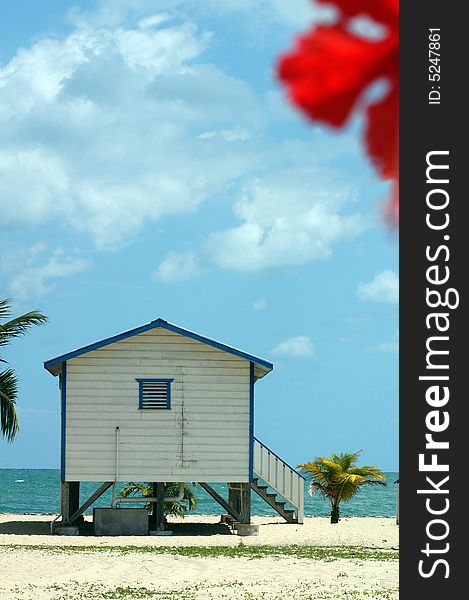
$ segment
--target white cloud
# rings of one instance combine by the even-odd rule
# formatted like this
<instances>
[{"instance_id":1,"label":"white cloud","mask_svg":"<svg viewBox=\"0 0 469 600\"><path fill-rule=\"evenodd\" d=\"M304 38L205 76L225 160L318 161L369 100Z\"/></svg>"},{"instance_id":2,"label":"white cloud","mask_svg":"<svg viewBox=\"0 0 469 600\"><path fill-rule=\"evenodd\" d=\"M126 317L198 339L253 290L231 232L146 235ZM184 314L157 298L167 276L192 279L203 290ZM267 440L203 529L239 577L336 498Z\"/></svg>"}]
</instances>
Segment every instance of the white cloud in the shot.
<instances>
[{"instance_id":1,"label":"white cloud","mask_svg":"<svg viewBox=\"0 0 469 600\"><path fill-rule=\"evenodd\" d=\"M220 138L228 142L237 141L244 141L250 139L250 135L247 131L243 130L231 129L233 130L206 131L196 136L200 139L207 139Z\"/></svg>"},{"instance_id":2,"label":"white cloud","mask_svg":"<svg viewBox=\"0 0 469 600\"><path fill-rule=\"evenodd\" d=\"M264 31L267 27L278 26L293 28L306 28L312 21L327 20L336 11L330 6L315 3L311 0L262 0L206 0L202 2L198 0L159 0L158 5L159 10L174 10L179 14L221 16L241 20L245 27L253 32L262 28ZM146 12L151 20L155 5L154 0L100 0L98 11L93 13L81 12L76 9L70 12L72 20L78 24L91 22L100 26L111 26L124 21L133 13L140 12Z\"/></svg>"},{"instance_id":3,"label":"white cloud","mask_svg":"<svg viewBox=\"0 0 469 600\"><path fill-rule=\"evenodd\" d=\"M308 336L297 336L283 341L276 345L272 352L272 354L276 356L305 358L314 356L315 351L313 343Z\"/></svg>"},{"instance_id":4,"label":"white cloud","mask_svg":"<svg viewBox=\"0 0 469 600\"><path fill-rule=\"evenodd\" d=\"M53 290L57 280L66 277L70 277L91 267L92 261L78 257L75 253L67 254L62 248L57 248L47 260L41 264L46 248L45 244L36 244L28 248L17 248L9 255L12 260L6 261L0 265L4 271L12 271L16 265L16 274L12 276L9 286L13 296L16 300L23 301L44 296Z\"/></svg>"},{"instance_id":5,"label":"white cloud","mask_svg":"<svg viewBox=\"0 0 469 600\"><path fill-rule=\"evenodd\" d=\"M247 29L258 34L262 31L266 31L273 26L281 26L294 29L306 30L313 22L328 21L336 12L333 7L321 4L317 4L312 0L268 0L206 0L202 3L196 0L195 4L201 4L205 12L234 15L238 18L244 18L244 22Z\"/></svg>"},{"instance_id":6,"label":"white cloud","mask_svg":"<svg viewBox=\"0 0 469 600\"><path fill-rule=\"evenodd\" d=\"M304 264L312 260L329 258L333 245L341 240L358 235L365 227L363 216L341 214L341 207L352 195L351 189L345 184L339 185L331 172L327 175L332 179L326 183L325 176L317 170L305 168L281 172L253 182L245 188L243 196L234 206L234 211L241 224L234 228L212 234L207 242L207 253L218 267L241 271L253 271Z\"/></svg>"},{"instance_id":7,"label":"white cloud","mask_svg":"<svg viewBox=\"0 0 469 600\"><path fill-rule=\"evenodd\" d=\"M399 280L397 275L393 270L388 269L378 272L372 281L368 283L360 283L358 287L358 297L363 300L391 303L398 303L399 299Z\"/></svg>"},{"instance_id":8,"label":"white cloud","mask_svg":"<svg viewBox=\"0 0 469 600\"><path fill-rule=\"evenodd\" d=\"M0 205L2 216L0 227L36 226L66 211L69 183L69 179L66 166L60 158L43 149L25 149L23 150L6 150L0 151Z\"/></svg>"},{"instance_id":9,"label":"white cloud","mask_svg":"<svg viewBox=\"0 0 469 600\"><path fill-rule=\"evenodd\" d=\"M268 306L267 300L263 299L258 299L254 301L253 301L251 306L254 311L261 311L265 310Z\"/></svg>"},{"instance_id":10,"label":"white cloud","mask_svg":"<svg viewBox=\"0 0 469 600\"><path fill-rule=\"evenodd\" d=\"M138 22L138 26L141 28L154 27L160 25L160 24L173 19L173 16L167 13L162 13L158 14L152 15L142 19Z\"/></svg>"},{"instance_id":11,"label":"white cloud","mask_svg":"<svg viewBox=\"0 0 469 600\"><path fill-rule=\"evenodd\" d=\"M258 101L248 85L200 59L210 42L210 35L189 22L165 26L169 16L164 14L141 20L138 27L97 28L85 21L65 38L41 39L28 48L19 50L9 63L0 68L0 126L2 130L2 149L0 153L0 208L2 215L1 227L33 227L58 219L72 229L90 236L99 249L113 249L135 236L145 223L157 221L168 215L194 211L207 197L220 194L227 182L240 176L256 162L254 150L234 152L220 148L220 142L249 139L247 132L255 124ZM195 132L201 123L208 128L209 137L200 140Z\"/></svg>"},{"instance_id":12,"label":"white cloud","mask_svg":"<svg viewBox=\"0 0 469 600\"><path fill-rule=\"evenodd\" d=\"M193 213L207 199L233 201L237 225L209 236L191 260L225 269L253 271L299 265L330 256L336 243L359 234L366 225L362 216L344 210L354 195L353 184L342 181L335 171L321 172L313 165L356 151L352 136L303 142L272 139L270 126L294 117L278 90L262 94L242 80L209 63L203 54L211 44L211 33L199 30L186 14L199 15L200 3L169 1L159 3L160 14L154 14L154 2L147 0L101 0L95 13L72 12L71 20L76 26L65 38L41 38L30 47L21 49L0 71L0 126L2 130L2 149L0 153L0 228L33 228L53 222L90 238L99 250L113 250L132 240L144 228L172 215ZM250 15L254 26L266 11L279 23L288 13L298 15L309 3L298 0L287 8L278 0L256 0L252 6L236 1L210 4L229 18L231 13ZM195 273L188 261L176 261L173 254L160 264L160 278L174 279L174 273Z\"/></svg>"},{"instance_id":13,"label":"white cloud","mask_svg":"<svg viewBox=\"0 0 469 600\"><path fill-rule=\"evenodd\" d=\"M200 268L198 264L197 259L194 254L190 252L179 254L171 251L166 258L160 263L154 274L155 278L164 282L174 282L187 280L192 278L200 273Z\"/></svg>"}]
</instances>

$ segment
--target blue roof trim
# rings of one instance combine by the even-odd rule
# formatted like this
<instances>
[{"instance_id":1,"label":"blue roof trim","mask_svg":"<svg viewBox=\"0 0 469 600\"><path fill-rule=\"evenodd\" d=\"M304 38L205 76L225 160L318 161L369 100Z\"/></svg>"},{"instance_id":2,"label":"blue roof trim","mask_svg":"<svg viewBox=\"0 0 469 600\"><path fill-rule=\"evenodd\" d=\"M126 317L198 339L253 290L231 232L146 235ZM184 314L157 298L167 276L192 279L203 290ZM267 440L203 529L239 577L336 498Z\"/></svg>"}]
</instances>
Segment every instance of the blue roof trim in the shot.
<instances>
[{"instance_id":1,"label":"blue roof trim","mask_svg":"<svg viewBox=\"0 0 469 600\"><path fill-rule=\"evenodd\" d=\"M66 377L67 375L66 364L65 361L62 365L61 392L61 454L60 469L61 481L65 483L66 467Z\"/></svg>"},{"instance_id":2,"label":"blue roof trim","mask_svg":"<svg viewBox=\"0 0 469 600\"><path fill-rule=\"evenodd\" d=\"M70 359L87 353L119 341L159 327L195 340L211 346L249 361L268 369L269 371L273 369L273 364L260 358L251 355L216 341L179 327L161 319L158 319L147 324L91 344L49 360L44 363L44 368L47 369Z\"/></svg>"},{"instance_id":3,"label":"blue roof trim","mask_svg":"<svg viewBox=\"0 0 469 600\"><path fill-rule=\"evenodd\" d=\"M249 411L250 415L249 426L249 481L252 482L254 478L254 473L253 469L254 461L254 389L255 381L254 370L254 366L253 362L250 362L250 382L249 405Z\"/></svg>"}]
</instances>

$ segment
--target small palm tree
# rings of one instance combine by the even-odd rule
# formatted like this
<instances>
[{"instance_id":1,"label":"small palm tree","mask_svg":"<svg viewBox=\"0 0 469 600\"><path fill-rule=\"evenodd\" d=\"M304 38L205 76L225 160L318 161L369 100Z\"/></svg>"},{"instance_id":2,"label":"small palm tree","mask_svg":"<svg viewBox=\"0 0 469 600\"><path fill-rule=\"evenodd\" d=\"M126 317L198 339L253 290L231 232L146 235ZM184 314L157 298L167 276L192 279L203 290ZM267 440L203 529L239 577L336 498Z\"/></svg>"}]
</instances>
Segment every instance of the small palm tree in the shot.
<instances>
[{"instance_id":1,"label":"small palm tree","mask_svg":"<svg viewBox=\"0 0 469 600\"><path fill-rule=\"evenodd\" d=\"M18 391L18 382L13 370L14 369L8 368L0 372L0 435L4 436L10 443L13 440L19 429L17 414L15 408ZM0 349L5 347L13 339L25 333L31 326L43 324L47 321L46 317L38 311L32 311L15 318L11 319L10 306L10 300L0 300ZM0 363L6 364L6 361L0 357Z\"/></svg>"},{"instance_id":2,"label":"small palm tree","mask_svg":"<svg viewBox=\"0 0 469 600\"><path fill-rule=\"evenodd\" d=\"M377 467L371 466L357 467L357 460L362 450L352 453L333 454L329 457L317 457L311 462L298 465L299 469L305 474L311 476L311 481L309 487L309 494L318 493L331 501L331 525L339 522L340 515L339 508L341 501L348 502L363 485L386 485L386 477Z\"/></svg>"},{"instance_id":3,"label":"small palm tree","mask_svg":"<svg viewBox=\"0 0 469 600\"><path fill-rule=\"evenodd\" d=\"M197 499L193 490L190 486L185 485L183 501L165 502L165 515L171 515L183 517L186 511L193 510L197 505ZM120 495L124 497L139 495L146 497L153 497L153 487L151 483L138 483L130 482L120 491ZM179 492L179 483L165 483L165 497L176 497ZM147 508L151 507L151 503L146 503Z\"/></svg>"}]
</instances>

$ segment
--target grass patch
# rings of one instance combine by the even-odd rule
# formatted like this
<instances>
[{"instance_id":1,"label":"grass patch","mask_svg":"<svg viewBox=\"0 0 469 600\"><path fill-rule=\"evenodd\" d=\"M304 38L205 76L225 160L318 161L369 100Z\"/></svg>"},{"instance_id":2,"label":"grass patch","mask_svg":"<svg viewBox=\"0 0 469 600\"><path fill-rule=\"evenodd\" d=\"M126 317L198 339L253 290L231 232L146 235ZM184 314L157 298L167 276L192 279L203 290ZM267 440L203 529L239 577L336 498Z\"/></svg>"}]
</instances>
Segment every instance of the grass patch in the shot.
<instances>
[{"instance_id":1,"label":"grass patch","mask_svg":"<svg viewBox=\"0 0 469 600\"><path fill-rule=\"evenodd\" d=\"M74 582L66 586L58 585L48 586L46 589L54 600L87 600L91 597L95 600L196 600L202 598L209 600L286 600L334 600L398 600L398 588L349 589L343 586L333 586L330 590L320 589L313 584L299 581L295 586L277 586L277 589L265 589L264 582L246 584L236 581L224 581L213 584L205 582L195 582L189 586L184 586L177 589L158 589L145 587L121 586L110 588L97 584L85 585Z\"/></svg>"},{"instance_id":2,"label":"grass patch","mask_svg":"<svg viewBox=\"0 0 469 600\"><path fill-rule=\"evenodd\" d=\"M4 550L38 551L59 554L72 554L107 553L118 554L138 553L155 555L166 554L178 556L202 558L217 558L222 557L237 558L242 557L251 559L274 558L290 558L305 559L329 562L340 559L359 560L393 561L398 560L399 554L394 550L384 550L369 548L345 547L325 547L294 545L281 546L263 545L252 546L241 544L234 546L132 546L107 546L43 545L7 544L0 546Z\"/></svg>"}]
</instances>

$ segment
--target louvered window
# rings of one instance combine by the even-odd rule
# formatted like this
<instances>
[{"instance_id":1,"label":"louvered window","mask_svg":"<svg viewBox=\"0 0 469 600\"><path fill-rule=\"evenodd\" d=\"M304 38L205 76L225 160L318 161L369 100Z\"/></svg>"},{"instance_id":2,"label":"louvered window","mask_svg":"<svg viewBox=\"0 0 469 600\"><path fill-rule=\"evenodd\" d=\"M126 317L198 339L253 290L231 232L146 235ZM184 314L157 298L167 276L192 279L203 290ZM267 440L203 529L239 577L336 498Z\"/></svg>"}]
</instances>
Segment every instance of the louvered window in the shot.
<instances>
[{"instance_id":1,"label":"louvered window","mask_svg":"<svg viewBox=\"0 0 469 600\"><path fill-rule=\"evenodd\" d=\"M171 409L171 391L170 386L173 379L137 379L139 386L139 409Z\"/></svg>"}]
</instances>

